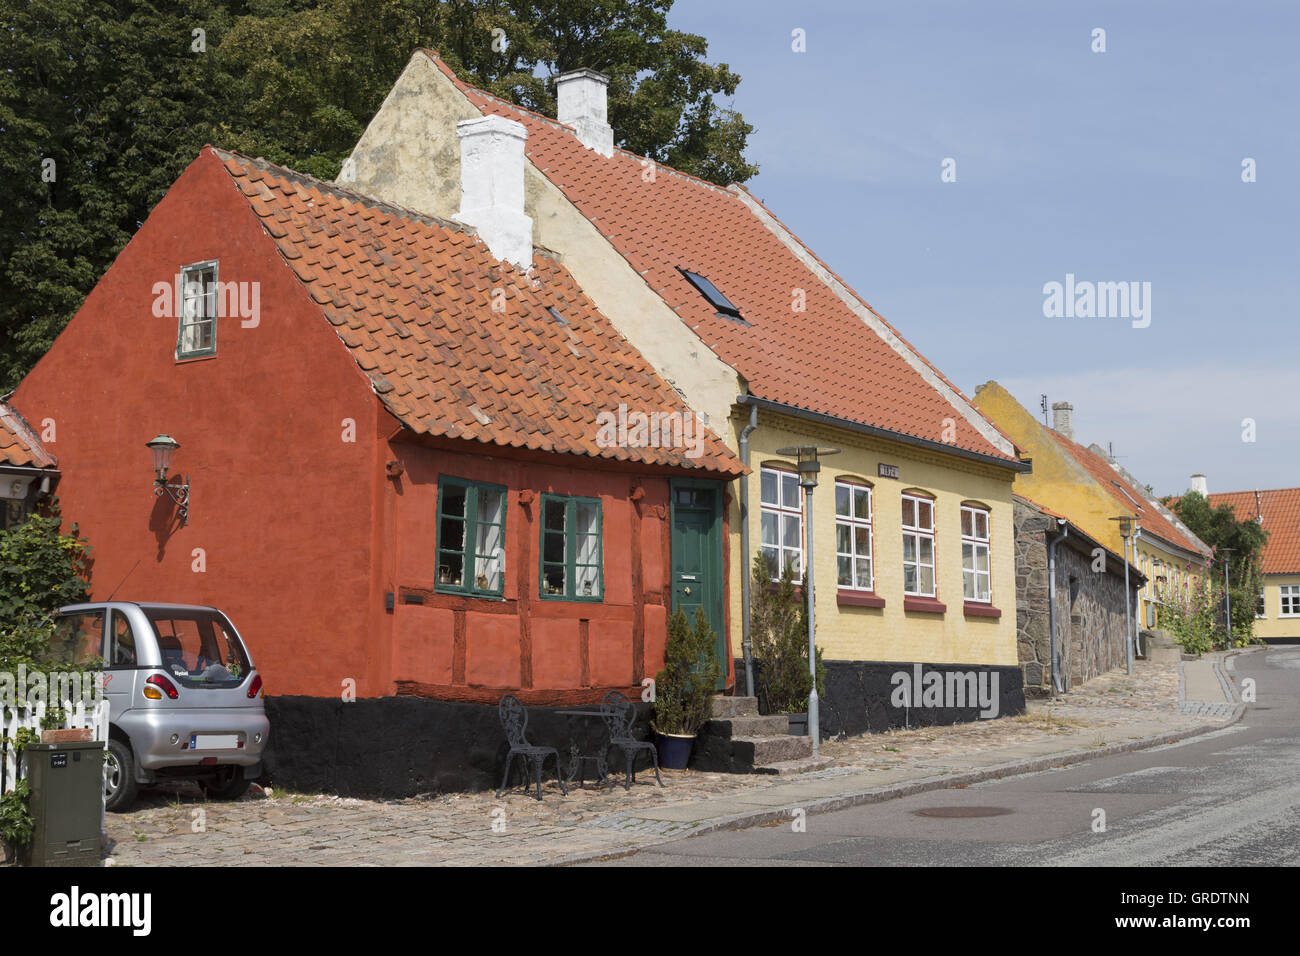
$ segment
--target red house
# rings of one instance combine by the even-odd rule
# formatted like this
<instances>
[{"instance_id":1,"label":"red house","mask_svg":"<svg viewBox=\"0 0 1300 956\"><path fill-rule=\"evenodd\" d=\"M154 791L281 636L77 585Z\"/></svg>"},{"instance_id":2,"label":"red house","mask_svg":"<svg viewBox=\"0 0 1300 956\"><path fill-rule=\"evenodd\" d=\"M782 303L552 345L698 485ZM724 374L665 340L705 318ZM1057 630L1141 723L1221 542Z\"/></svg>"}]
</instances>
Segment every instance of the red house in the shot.
<instances>
[{"instance_id":1,"label":"red house","mask_svg":"<svg viewBox=\"0 0 1300 956\"><path fill-rule=\"evenodd\" d=\"M723 484L746 470L594 306L551 252L519 247L499 198L522 188L522 161L500 152L501 120L464 133L486 156L457 223L425 216L256 160L207 147L174 184L11 400L29 420L49 423L46 450L58 460L62 510L96 549L93 597L213 604L227 611L245 637L265 678L272 721L270 766L285 782L383 793L495 783L495 700L510 691L532 706L596 700L612 687L634 696L663 663L672 543L705 519L725 542ZM164 489L155 480L146 443L161 433L178 441ZM609 425L639 415L665 426L658 438ZM486 211L472 202L479 193L497 196Z\"/></svg>"}]
</instances>

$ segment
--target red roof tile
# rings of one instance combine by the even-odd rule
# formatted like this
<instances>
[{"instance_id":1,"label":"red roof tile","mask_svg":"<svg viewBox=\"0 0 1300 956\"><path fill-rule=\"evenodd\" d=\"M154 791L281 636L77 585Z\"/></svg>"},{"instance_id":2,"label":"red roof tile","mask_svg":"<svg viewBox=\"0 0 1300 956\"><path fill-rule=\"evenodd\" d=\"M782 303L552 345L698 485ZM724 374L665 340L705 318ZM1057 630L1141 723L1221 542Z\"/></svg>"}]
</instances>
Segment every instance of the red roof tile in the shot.
<instances>
[{"instance_id":1,"label":"red roof tile","mask_svg":"<svg viewBox=\"0 0 1300 956\"><path fill-rule=\"evenodd\" d=\"M645 182L646 159L617 148L609 159L584 148L570 128L460 82L439 58L433 59L480 110L515 120L527 127L526 154L701 339L747 380L750 391L760 398L1009 461L1018 459L992 442L965 418L973 415L994 437L1004 438L964 397L871 309L883 332L871 328L735 192L658 165L653 182ZM739 310L748 326L719 315L678 269L696 272L708 278ZM924 375L931 374L958 397L962 412ZM885 339L889 337L914 356L915 366ZM801 289L806 310L791 307ZM847 285L817 260L854 297Z\"/></svg>"},{"instance_id":2,"label":"red roof tile","mask_svg":"<svg viewBox=\"0 0 1300 956\"><path fill-rule=\"evenodd\" d=\"M705 428L701 455L691 457L692 447L604 447L597 441L601 412L670 412L691 416L684 402L597 310L564 268L545 253L535 254L530 274L498 261L468 228L411 212L261 161L213 149L288 263L369 378L380 399L397 418L417 433L487 442L496 445L738 475L745 468L713 433ZM505 312L492 311L493 289L504 291ZM547 312L556 307L568 324L563 326Z\"/></svg>"},{"instance_id":3,"label":"red roof tile","mask_svg":"<svg viewBox=\"0 0 1300 956\"><path fill-rule=\"evenodd\" d=\"M7 403L0 401L0 464L25 467L52 468L56 466L57 460L47 452L25 419Z\"/></svg>"},{"instance_id":4,"label":"red roof tile","mask_svg":"<svg viewBox=\"0 0 1300 956\"><path fill-rule=\"evenodd\" d=\"M1219 493L1208 495L1211 505L1230 504L1238 520L1250 520L1262 516L1261 526L1270 533L1262 555L1262 569L1265 574L1300 574L1300 487L1258 491Z\"/></svg>"},{"instance_id":5,"label":"red roof tile","mask_svg":"<svg viewBox=\"0 0 1300 956\"><path fill-rule=\"evenodd\" d=\"M1051 429L1045 430L1092 475L1097 482L1114 498L1122 511L1136 515L1139 524L1144 531L1180 548L1204 555L1209 553L1204 545L1186 534L1171 522L1143 492L1135 487L1102 456Z\"/></svg>"}]
</instances>

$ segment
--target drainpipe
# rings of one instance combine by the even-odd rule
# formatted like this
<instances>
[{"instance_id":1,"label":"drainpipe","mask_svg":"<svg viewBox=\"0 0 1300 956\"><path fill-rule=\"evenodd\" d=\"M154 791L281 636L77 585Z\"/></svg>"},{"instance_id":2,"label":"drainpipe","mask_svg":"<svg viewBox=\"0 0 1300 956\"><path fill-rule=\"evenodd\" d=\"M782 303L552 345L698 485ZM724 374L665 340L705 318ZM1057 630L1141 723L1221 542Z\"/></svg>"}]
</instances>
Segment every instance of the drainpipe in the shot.
<instances>
[{"instance_id":1,"label":"drainpipe","mask_svg":"<svg viewBox=\"0 0 1300 956\"><path fill-rule=\"evenodd\" d=\"M1064 519L1057 519L1059 531L1055 536L1049 538L1047 544L1049 571L1049 622L1051 665L1051 680L1057 693L1064 693L1059 656L1059 644L1057 634L1056 545L1068 536L1068 525Z\"/></svg>"},{"instance_id":2,"label":"drainpipe","mask_svg":"<svg viewBox=\"0 0 1300 956\"><path fill-rule=\"evenodd\" d=\"M747 695L752 698L755 694L750 623L751 582L752 572L750 558L750 527L748 501L749 475L741 476L739 503L740 511L742 562L742 651L745 668ZM745 467L749 466L749 437L758 426L757 417L758 407L751 404L749 424L741 431L739 438L740 457Z\"/></svg>"}]
</instances>

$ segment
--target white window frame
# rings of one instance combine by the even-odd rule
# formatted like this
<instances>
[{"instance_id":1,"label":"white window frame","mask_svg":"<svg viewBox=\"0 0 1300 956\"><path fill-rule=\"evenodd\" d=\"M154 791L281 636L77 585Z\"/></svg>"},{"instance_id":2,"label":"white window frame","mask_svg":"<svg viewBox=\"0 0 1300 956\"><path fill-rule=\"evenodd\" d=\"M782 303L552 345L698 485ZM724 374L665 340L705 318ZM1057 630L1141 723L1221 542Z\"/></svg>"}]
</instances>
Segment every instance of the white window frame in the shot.
<instances>
[{"instance_id":1,"label":"white window frame","mask_svg":"<svg viewBox=\"0 0 1300 956\"><path fill-rule=\"evenodd\" d=\"M1280 585L1279 590L1279 606L1280 610L1279 617L1285 618L1300 617L1300 585ZM1291 611L1286 610L1289 602Z\"/></svg>"},{"instance_id":2,"label":"white window frame","mask_svg":"<svg viewBox=\"0 0 1300 956\"><path fill-rule=\"evenodd\" d=\"M835 480L835 492L837 589L874 593L874 569L873 488L864 482L847 480ZM866 518L858 517L855 506L857 493L866 493ZM840 581L839 566L841 561L848 559L851 583L847 584ZM841 514L839 508L841 487L848 491L848 514ZM858 553L858 531L865 531L867 539L867 549L865 554ZM848 528L848 551L840 550L840 527ZM858 562L863 559L867 561L867 578L864 584L858 577Z\"/></svg>"},{"instance_id":3,"label":"white window frame","mask_svg":"<svg viewBox=\"0 0 1300 956\"><path fill-rule=\"evenodd\" d=\"M1261 586L1256 605L1256 612L1255 616L1257 620L1262 620L1267 619L1266 590L1264 586Z\"/></svg>"},{"instance_id":4,"label":"white window frame","mask_svg":"<svg viewBox=\"0 0 1300 956\"><path fill-rule=\"evenodd\" d=\"M937 592L936 515L935 500L928 497L903 493L900 500L904 506L911 503L913 524L909 524L904 513L902 527L903 549L903 575L905 595L914 597L937 598ZM930 569L931 588L928 593L920 589L922 568ZM930 526L926 528L919 525L920 505L928 506L930 517ZM930 546L930 563L921 561L921 542L928 539ZM907 590L907 570L910 566L915 569L914 583L917 590ZM909 540L914 541L915 560L909 562L906 558L906 544Z\"/></svg>"},{"instance_id":5,"label":"white window frame","mask_svg":"<svg viewBox=\"0 0 1300 956\"><path fill-rule=\"evenodd\" d=\"M991 513L989 509L975 506L961 505L962 526L961 531L963 582L963 600L971 603L992 604L991 581ZM978 563L975 559L981 550L984 552L986 570L981 571L977 568ZM967 596L967 582L970 578L974 580L974 596ZM983 517L984 536L980 537L977 533L978 527L978 517ZM982 577L985 582L984 597L979 596L979 582ZM967 566L967 547L971 548L971 567ZM968 514L970 518L970 533L968 534L965 527Z\"/></svg>"},{"instance_id":6,"label":"white window frame","mask_svg":"<svg viewBox=\"0 0 1300 956\"><path fill-rule=\"evenodd\" d=\"M183 359L215 355L217 347L217 325L219 298L219 272L217 259L185 265L180 270L179 286L177 290L178 312L178 335L176 347L176 359ZM202 327L209 325L211 329L210 343L203 345ZM202 275L209 271L212 276L211 283L205 291L202 285Z\"/></svg>"},{"instance_id":7,"label":"white window frame","mask_svg":"<svg viewBox=\"0 0 1300 956\"><path fill-rule=\"evenodd\" d=\"M804 558L803 493L798 483L798 473L794 469L765 465L760 467L760 550L766 557L769 550L776 549L777 563L772 576L772 581L779 581L783 570L792 557L798 559L794 569L796 580L802 580L805 565ZM798 524L798 547L783 544L783 531L791 519ZM768 501L763 488L763 478L769 475L775 476L776 501ZM775 542L768 542L764 518L774 518L776 533ZM790 487L787 479L793 479L795 502L792 506L786 496Z\"/></svg>"}]
</instances>

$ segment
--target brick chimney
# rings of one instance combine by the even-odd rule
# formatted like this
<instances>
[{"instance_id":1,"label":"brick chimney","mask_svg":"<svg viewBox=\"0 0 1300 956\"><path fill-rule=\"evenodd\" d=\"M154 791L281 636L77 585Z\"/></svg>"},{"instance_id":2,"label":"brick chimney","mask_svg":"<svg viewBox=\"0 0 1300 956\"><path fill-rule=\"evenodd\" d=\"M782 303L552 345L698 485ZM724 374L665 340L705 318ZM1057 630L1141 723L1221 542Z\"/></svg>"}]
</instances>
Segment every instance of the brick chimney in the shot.
<instances>
[{"instance_id":1,"label":"brick chimney","mask_svg":"<svg viewBox=\"0 0 1300 956\"><path fill-rule=\"evenodd\" d=\"M1053 430L1068 438L1073 439L1074 435L1073 424L1073 405L1068 402L1057 402L1052 404Z\"/></svg>"},{"instance_id":2,"label":"brick chimney","mask_svg":"<svg viewBox=\"0 0 1300 956\"><path fill-rule=\"evenodd\" d=\"M1206 476L1200 473L1191 475L1191 490L1199 493L1203 496L1208 497L1208 485Z\"/></svg>"},{"instance_id":3,"label":"brick chimney","mask_svg":"<svg viewBox=\"0 0 1300 956\"><path fill-rule=\"evenodd\" d=\"M474 227L495 258L526 270L532 266L532 219L524 213L524 146L527 134L522 124L494 114L480 118L462 121L457 124L461 153L461 205L454 219Z\"/></svg>"},{"instance_id":4,"label":"brick chimney","mask_svg":"<svg viewBox=\"0 0 1300 956\"><path fill-rule=\"evenodd\" d=\"M580 142L586 147L605 157L613 156L613 132L607 121L607 99L608 77L589 69L579 69L556 76L557 104L557 118L560 123L572 126Z\"/></svg>"}]
</instances>

